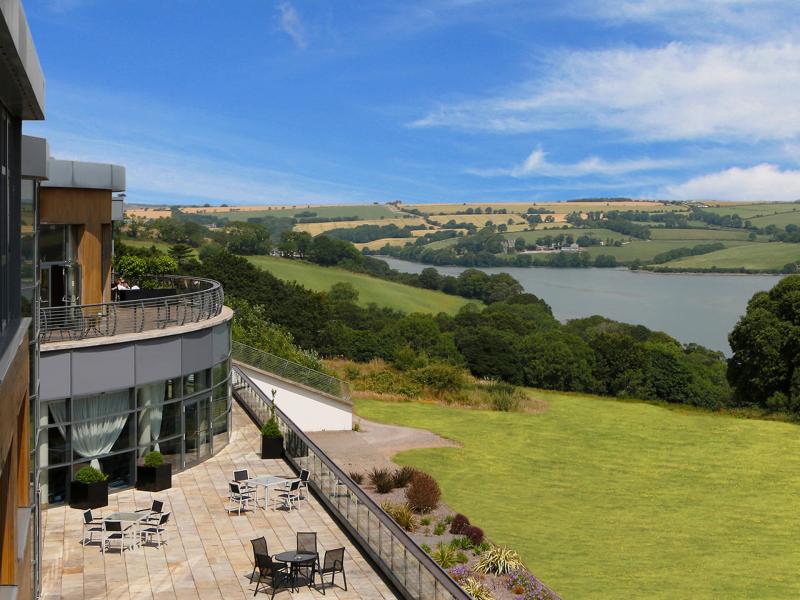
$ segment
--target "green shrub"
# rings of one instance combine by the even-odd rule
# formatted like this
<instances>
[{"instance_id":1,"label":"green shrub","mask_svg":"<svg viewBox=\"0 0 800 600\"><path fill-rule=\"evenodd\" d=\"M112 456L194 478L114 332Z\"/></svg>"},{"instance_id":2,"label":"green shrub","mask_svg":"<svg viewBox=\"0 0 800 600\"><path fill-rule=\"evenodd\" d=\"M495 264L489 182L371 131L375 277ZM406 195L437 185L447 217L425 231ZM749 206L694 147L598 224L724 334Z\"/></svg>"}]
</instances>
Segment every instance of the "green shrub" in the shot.
<instances>
[{"instance_id":1,"label":"green shrub","mask_svg":"<svg viewBox=\"0 0 800 600\"><path fill-rule=\"evenodd\" d=\"M408 466L404 466L395 471L393 475L393 484L395 488L402 488L408 485L411 481L416 470L414 467Z\"/></svg>"},{"instance_id":2,"label":"green shrub","mask_svg":"<svg viewBox=\"0 0 800 600\"><path fill-rule=\"evenodd\" d=\"M443 535L445 533L447 525L443 522L438 522L440 523L437 523L434 529L434 535L439 536Z\"/></svg>"},{"instance_id":3,"label":"green shrub","mask_svg":"<svg viewBox=\"0 0 800 600\"><path fill-rule=\"evenodd\" d=\"M490 402L493 409L502 412L510 412L518 409L521 402L522 392L512 385L505 382L495 381L490 384L487 390L489 394Z\"/></svg>"},{"instance_id":4,"label":"green shrub","mask_svg":"<svg viewBox=\"0 0 800 600\"><path fill-rule=\"evenodd\" d=\"M473 545L469 538L465 536L461 536L451 539L450 543L453 548L461 550L467 550L472 549Z\"/></svg>"},{"instance_id":5,"label":"green shrub","mask_svg":"<svg viewBox=\"0 0 800 600\"><path fill-rule=\"evenodd\" d=\"M458 554L456 550L452 548L447 544L439 543L435 551L432 552L431 555L435 562L445 569L455 566L457 563Z\"/></svg>"},{"instance_id":6,"label":"green shrub","mask_svg":"<svg viewBox=\"0 0 800 600\"><path fill-rule=\"evenodd\" d=\"M427 526L431 524L431 518L427 516L420 519L420 525L425 526Z\"/></svg>"},{"instance_id":7,"label":"green shrub","mask_svg":"<svg viewBox=\"0 0 800 600\"><path fill-rule=\"evenodd\" d=\"M160 466L164 464L164 460L163 456L160 452L156 451L151 451L144 456L143 464L147 467L155 468Z\"/></svg>"},{"instance_id":8,"label":"green shrub","mask_svg":"<svg viewBox=\"0 0 800 600\"><path fill-rule=\"evenodd\" d=\"M421 471L417 470L412 478L411 482L406 492L406 497L411 508L418 512L423 513L430 512L436 508L441 498L441 491L438 484L433 477Z\"/></svg>"},{"instance_id":9,"label":"green shrub","mask_svg":"<svg viewBox=\"0 0 800 600\"><path fill-rule=\"evenodd\" d=\"M416 369L412 374L413 379L420 385L429 389L436 394L440 395L446 392L453 392L458 391L464 388L466 384L466 379L463 370L452 365L442 364L436 364L429 365L420 369Z\"/></svg>"},{"instance_id":10,"label":"green shrub","mask_svg":"<svg viewBox=\"0 0 800 600\"><path fill-rule=\"evenodd\" d=\"M356 432L360 432L361 428L360 426L360 422L357 421L352 424L352 431Z\"/></svg>"},{"instance_id":11,"label":"green shrub","mask_svg":"<svg viewBox=\"0 0 800 600\"><path fill-rule=\"evenodd\" d=\"M422 550L429 554L431 554L431 547L428 545L424 543L420 546Z\"/></svg>"},{"instance_id":12,"label":"green shrub","mask_svg":"<svg viewBox=\"0 0 800 600\"><path fill-rule=\"evenodd\" d=\"M455 515L449 514L443 518L442 521L444 524L449 525L453 522L454 516Z\"/></svg>"},{"instance_id":13,"label":"green shrub","mask_svg":"<svg viewBox=\"0 0 800 600\"><path fill-rule=\"evenodd\" d=\"M370 483L374 486L377 492L383 494L390 492L394 487L394 478L392 473L388 469L382 468L373 468L369 474Z\"/></svg>"},{"instance_id":14,"label":"green shrub","mask_svg":"<svg viewBox=\"0 0 800 600\"><path fill-rule=\"evenodd\" d=\"M281 432L277 421L273 415L269 420L265 422L261 429L261 436L268 438L279 438L283 437Z\"/></svg>"},{"instance_id":15,"label":"green shrub","mask_svg":"<svg viewBox=\"0 0 800 600\"><path fill-rule=\"evenodd\" d=\"M494 600L494 598L490 591L478 580L472 577L468 577L462 584L463 589L475 600Z\"/></svg>"},{"instance_id":16,"label":"green shrub","mask_svg":"<svg viewBox=\"0 0 800 600\"><path fill-rule=\"evenodd\" d=\"M363 473L354 472L350 472L349 475L352 481L358 485L362 484L364 480L364 477Z\"/></svg>"},{"instance_id":17,"label":"green shrub","mask_svg":"<svg viewBox=\"0 0 800 600\"><path fill-rule=\"evenodd\" d=\"M386 502L381 505L384 511L401 527L405 530L411 532L415 530L417 525L415 515L407 504L394 504Z\"/></svg>"},{"instance_id":18,"label":"green shrub","mask_svg":"<svg viewBox=\"0 0 800 600\"><path fill-rule=\"evenodd\" d=\"M75 476L75 480L82 483L89 484L107 480L107 476L97 469L90 466L85 466L78 471Z\"/></svg>"},{"instance_id":19,"label":"green shrub","mask_svg":"<svg viewBox=\"0 0 800 600\"><path fill-rule=\"evenodd\" d=\"M517 552L508 548L500 546L493 546L482 553L478 561L474 566L475 570L485 573L490 573L498 575L504 575L522 567L523 564Z\"/></svg>"},{"instance_id":20,"label":"green shrub","mask_svg":"<svg viewBox=\"0 0 800 600\"><path fill-rule=\"evenodd\" d=\"M466 564L469 560L466 554L462 551L457 551L455 560L457 564Z\"/></svg>"}]
</instances>

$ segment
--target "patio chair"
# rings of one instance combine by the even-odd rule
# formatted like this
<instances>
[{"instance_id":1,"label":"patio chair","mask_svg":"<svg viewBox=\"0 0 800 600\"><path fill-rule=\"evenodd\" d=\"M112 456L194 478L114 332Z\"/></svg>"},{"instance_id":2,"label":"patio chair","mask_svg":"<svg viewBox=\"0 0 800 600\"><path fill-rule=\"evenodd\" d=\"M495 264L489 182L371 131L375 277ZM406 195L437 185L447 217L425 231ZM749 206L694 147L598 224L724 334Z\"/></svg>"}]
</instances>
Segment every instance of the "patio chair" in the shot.
<instances>
[{"instance_id":1,"label":"patio chair","mask_svg":"<svg viewBox=\"0 0 800 600\"><path fill-rule=\"evenodd\" d=\"M276 591L280 589L292 589L293 583L291 575L286 569L286 565L272 560L269 555L259 554L254 555L256 567L258 574L254 596L258 594L259 588L265 578L269 581L269 585L265 584L264 587L270 587L272 590L271 598L274 598Z\"/></svg>"},{"instance_id":2,"label":"patio chair","mask_svg":"<svg viewBox=\"0 0 800 600\"><path fill-rule=\"evenodd\" d=\"M167 512L161 514L157 523L151 525L141 530L141 534L145 539L145 541L152 541L154 537L157 537L157 542L156 546L159 547L167 542L166 527L170 517L171 512Z\"/></svg>"},{"instance_id":3,"label":"patio chair","mask_svg":"<svg viewBox=\"0 0 800 600\"><path fill-rule=\"evenodd\" d=\"M129 524L125 526L119 521L103 521L103 528L101 552L105 553L107 545L110 549L112 542L117 541L121 553L125 549L133 550L135 542L133 528L133 524Z\"/></svg>"},{"instance_id":4,"label":"patio chair","mask_svg":"<svg viewBox=\"0 0 800 600\"><path fill-rule=\"evenodd\" d=\"M299 491L300 485L300 480L297 479L290 482L287 488L283 491L275 495L275 505L276 509L279 501L290 511L300 499L300 495Z\"/></svg>"},{"instance_id":5,"label":"patio chair","mask_svg":"<svg viewBox=\"0 0 800 600\"><path fill-rule=\"evenodd\" d=\"M229 482L229 498L232 504L237 505L228 508L228 513L236 509L240 516L242 509L247 510L249 506L249 502L253 499L253 490L242 489L241 483L233 482Z\"/></svg>"},{"instance_id":6,"label":"patio chair","mask_svg":"<svg viewBox=\"0 0 800 600\"><path fill-rule=\"evenodd\" d=\"M158 522L163 511L163 502L158 500L153 500L151 507L148 509L139 509L134 512L138 513L147 512L149 513L146 520L148 523L153 522Z\"/></svg>"},{"instance_id":7,"label":"patio chair","mask_svg":"<svg viewBox=\"0 0 800 600\"><path fill-rule=\"evenodd\" d=\"M309 582L313 583L315 574L319 569L319 556L317 546L317 533L313 532L298 532L296 535L296 548L298 552L305 552L314 554L316 558L311 566L301 565L297 567L298 572L302 574Z\"/></svg>"},{"instance_id":8,"label":"patio chair","mask_svg":"<svg viewBox=\"0 0 800 600\"><path fill-rule=\"evenodd\" d=\"M102 519L95 519L92 514L92 510L88 510L83 513L83 534L82 545L86 546L86 533L89 532L89 543L93 543L93 536L95 532L100 533L102 540L103 527L103 523Z\"/></svg>"},{"instance_id":9,"label":"patio chair","mask_svg":"<svg viewBox=\"0 0 800 600\"><path fill-rule=\"evenodd\" d=\"M254 558L254 564L253 571L250 577L251 583L255 578L257 567L257 563L255 559L255 555L264 555L269 556L268 548L266 539L263 535L262 537L253 539L250 540L252 546Z\"/></svg>"},{"instance_id":10,"label":"patio chair","mask_svg":"<svg viewBox=\"0 0 800 600\"><path fill-rule=\"evenodd\" d=\"M308 481L310 476L310 472L306 469L302 469L299 477L300 481L300 489L305 491L305 493L300 496L308 501Z\"/></svg>"},{"instance_id":11,"label":"patio chair","mask_svg":"<svg viewBox=\"0 0 800 600\"><path fill-rule=\"evenodd\" d=\"M345 547L325 551L322 567L319 571L322 582L321 591L325 595L325 588L324 575L331 573L331 585L335 585L335 575L341 572L344 582L344 590L347 591L347 585L345 572L343 563Z\"/></svg>"},{"instance_id":12,"label":"patio chair","mask_svg":"<svg viewBox=\"0 0 800 600\"><path fill-rule=\"evenodd\" d=\"M234 471L234 481L240 484L243 489L249 490L254 489L255 486L251 486L248 482L249 478L250 479L248 470L246 469Z\"/></svg>"}]
</instances>

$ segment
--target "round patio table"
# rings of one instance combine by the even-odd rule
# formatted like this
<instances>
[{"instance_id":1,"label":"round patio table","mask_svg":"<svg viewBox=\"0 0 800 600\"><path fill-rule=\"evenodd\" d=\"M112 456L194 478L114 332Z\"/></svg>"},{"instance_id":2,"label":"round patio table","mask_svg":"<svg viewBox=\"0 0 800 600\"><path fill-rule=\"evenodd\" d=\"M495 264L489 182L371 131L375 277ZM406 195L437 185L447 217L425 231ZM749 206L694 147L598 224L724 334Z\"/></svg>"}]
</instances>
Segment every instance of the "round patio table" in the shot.
<instances>
[{"instance_id":1,"label":"round patio table","mask_svg":"<svg viewBox=\"0 0 800 600\"><path fill-rule=\"evenodd\" d=\"M290 567L292 590L296 589L297 575L300 567L313 567L318 557L316 553L294 550L290 550L275 555L272 559L277 562L289 563ZM308 582L308 587L311 587L313 583L313 576Z\"/></svg>"}]
</instances>

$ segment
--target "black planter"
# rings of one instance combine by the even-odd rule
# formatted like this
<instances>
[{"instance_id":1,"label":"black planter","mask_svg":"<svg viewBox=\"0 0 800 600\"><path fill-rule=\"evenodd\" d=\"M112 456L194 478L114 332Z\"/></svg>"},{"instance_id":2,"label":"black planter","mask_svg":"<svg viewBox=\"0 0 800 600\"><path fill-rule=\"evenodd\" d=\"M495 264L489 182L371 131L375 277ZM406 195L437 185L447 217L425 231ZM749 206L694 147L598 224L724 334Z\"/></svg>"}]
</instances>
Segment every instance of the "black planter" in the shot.
<instances>
[{"instance_id":1,"label":"black planter","mask_svg":"<svg viewBox=\"0 0 800 600\"><path fill-rule=\"evenodd\" d=\"M107 506L108 502L108 481L101 481L87 484L79 481L70 481L70 507L85 510L98 508Z\"/></svg>"},{"instance_id":2,"label":"black planter","mask_svg":"<svg viewBox=\"0 0 800 600\"><path fill-rule=\"evenodd\" d=\"M172 465L169 463L165 463L157 467L152 467L141 465L137 465L136 476L136 489L153 492L156 492L171 488L171 473Z\"/></svg>"},{"instance_id":3,"label":"black planter","mask_svg":"<svg viewBox=\"0 0 800 600\"><path fill-rule=\"evenodd\" d=\"M269 437L261 436L261 459L278 459L282 457L283 453L283 437Z\"/></svg>"}]
</instances>

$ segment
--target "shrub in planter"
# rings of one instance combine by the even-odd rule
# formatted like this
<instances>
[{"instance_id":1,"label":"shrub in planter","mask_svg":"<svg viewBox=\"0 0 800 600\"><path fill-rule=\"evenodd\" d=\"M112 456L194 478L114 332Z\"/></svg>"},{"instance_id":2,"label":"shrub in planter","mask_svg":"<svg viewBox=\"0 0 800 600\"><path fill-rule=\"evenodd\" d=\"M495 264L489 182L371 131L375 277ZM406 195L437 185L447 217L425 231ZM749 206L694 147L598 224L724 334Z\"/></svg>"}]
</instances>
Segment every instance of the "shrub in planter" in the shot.
<instances>
[{"instance_id":1,"label":"shrub in planter","mask_svg":"<svg viewBox=\"0 0 800 600\"><path fill-rule=\"evenodd\" d=\"M439 502L441 497L441 491L435 479L426 473L418 470L414 474L406 492L406 496L408 503L414 511L424 513L429 512L435 509Z\"/></svg>"},{"instance_id":2,"label":"shrub in planter","mask_svg":"<svg viewBox=\"0 0 800 600\"><path fill-rule=\"evenodd\" d=\"M464 515L459 513L454 516L450 528L450 533L458 535L462 533L465 526L469 526L470 522L468 518Z\"/></svg>"},{"instance_id":3,"label":"shrub in planter","mask_svg":"<svg viewBox=\"0 0 800 600\"><path fill-rule=\"evenodd\" d=\"M108 487L107 476L100 471L92 467L88 466L79 470L76 474L74 480L70 482L70 507L86 510L102 507L108 505Z\"/></svg>"},{"instance_id":4,"label":"shrub in planter","mask_svg":"<svg viewBox=\"0 0 800 600\"><path fill-rule=\"evenodd\" d=\"M394 504L386 502L381 505L382 509L401 527L407 531L412 532L416 529L417 525L415 516L408 505L404 504Z\"/></svg>"},{"instance_id":5,"label":"shrub in planter","mask_svg":"<svg viewBox=\"0 0 800 600\"><path fill-rule=\"evenodd\" d=\"M277 459L282 457L283 451L283 437L274 415L261 427L261 459Z\"/></svg>"},{"instance_id":6,"label":"shrub in planter","mask_svg":"<svg viewBox=\"0 0 800 600\"><path fill-rule=\"evenodd\" d=\"M171 487L171 473L172 465L164 462L163 455L159 452L153 451L144 456L143 465L137 465L136 484L136 488L141 490L153 492L162 491Z\"/></svg>"},{"instance_id":7,"label":"shrub in planter","mask_svg":"<svg viewBox=\"0 0 800 600\"><path fill-rule=\"evenodd\" d=\"M394 478L392 473L388 469L382 468L373 468L369 474L370 483L374 486L377 492L383 494L390 492L394 487Z\"/></svg>"},{"instance_id":8,"label":"shrub in planter","mask_svg":"<svg viewBox=\"0 0 800 600\"><path fill-rule=\"evenodd\" d=\"M477 547L483 542L484 538L484 532L480 527L469 525L462 529L463 535L469 539L473 546Z\"/></svg>"}]
</instances>

